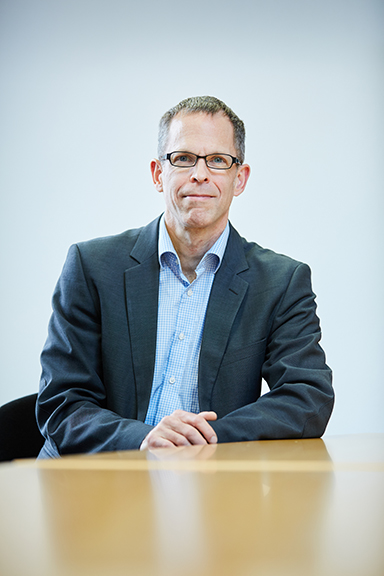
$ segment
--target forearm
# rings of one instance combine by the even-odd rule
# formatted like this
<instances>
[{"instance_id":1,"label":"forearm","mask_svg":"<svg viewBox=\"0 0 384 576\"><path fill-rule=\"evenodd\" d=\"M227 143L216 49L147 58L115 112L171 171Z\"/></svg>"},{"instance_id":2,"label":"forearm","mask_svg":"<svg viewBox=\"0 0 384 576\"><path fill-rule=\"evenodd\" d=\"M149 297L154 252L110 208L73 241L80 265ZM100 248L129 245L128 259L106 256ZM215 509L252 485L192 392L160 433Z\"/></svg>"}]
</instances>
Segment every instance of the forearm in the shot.
<instances>
[{"instance_id":1,"label":"forearm","mask_svg":"<svg viewBox=\"0 0 384 576\"><path fill-rule=\"evenodd\" d=\"M259 398L256 402L238 409L210 424L218 436L218 442L233 442L254 440L277 439L322 437L333 408L334 400L333 392L314 390L308 391L306 384L296 383L292 385L287 384L281 392L272 391Z\"/></svg>"},{"instance_id":2,"label":"forearm","mask_svg":"<svg viewBox=\"0 0 384 576\"><path fill-rule=\"evenodd\" d=\"M49 394L45 395L43 390L39 396L37 412L40 429L45 438L50 438L50 442L54 443L59 455L79 453L86 453L135 449L139 448L145 436L151 431L152 427L137 420L124 418L107 409L101 407L89 401L77 399L65 400L54 409L52 404L56 405L63 400L59 395L52 398Z\"/></svg>"}]
</instances>

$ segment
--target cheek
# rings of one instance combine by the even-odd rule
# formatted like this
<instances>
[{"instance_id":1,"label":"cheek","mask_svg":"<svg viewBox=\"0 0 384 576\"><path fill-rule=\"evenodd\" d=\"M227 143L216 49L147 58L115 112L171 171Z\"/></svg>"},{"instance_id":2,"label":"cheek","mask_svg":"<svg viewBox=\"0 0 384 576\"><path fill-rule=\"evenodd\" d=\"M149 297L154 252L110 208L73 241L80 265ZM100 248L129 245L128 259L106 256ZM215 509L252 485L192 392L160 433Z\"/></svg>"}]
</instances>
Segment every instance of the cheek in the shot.
<instances>
[{"instance_id":1,"label":"cheek","mask_svg":"<svg viewBox=\"0 0 384 576\"><path fill-rule=\"evenodd\" d=\"M164 186L164 189L166 189L169 196L175 198L176 198L180 189L188 183L188 178L183 177L183 175L172 175L172 176L168 178Z\"/></svg>"},{"instance_id":2,"label":"cheek","mask_svg":"<svg viewBox=\"0 0 384 576\"><path fill-rule=\"evenodd\" d=\"M172 183L168 181L163 191L165 204L169 206L178 204L178 188L176 184L172 182Z\"/></svg>"},{"instance_id":3,"label":"cheek","mask_svg":"<svg viewBox=\"0 0 384 576\"><path fill-rule=\"evenodd\" d=\"M223 194L225 196L226 200L230 202L233 198L234 195L236 195L236 181L227 182L222 186Z\"/></svg>"},{"instance_id":4,"label":"cheek","mask_svg":"<svg viewBox=\"0 0 384 576\"><path fill-rule=\"evenodd\" d=\"M232 178L228 178L225 174L221 177L216 179L216 184L219 189L225 194L231 194L235 191L236 181Z\"/></svg>"}]
</instances>

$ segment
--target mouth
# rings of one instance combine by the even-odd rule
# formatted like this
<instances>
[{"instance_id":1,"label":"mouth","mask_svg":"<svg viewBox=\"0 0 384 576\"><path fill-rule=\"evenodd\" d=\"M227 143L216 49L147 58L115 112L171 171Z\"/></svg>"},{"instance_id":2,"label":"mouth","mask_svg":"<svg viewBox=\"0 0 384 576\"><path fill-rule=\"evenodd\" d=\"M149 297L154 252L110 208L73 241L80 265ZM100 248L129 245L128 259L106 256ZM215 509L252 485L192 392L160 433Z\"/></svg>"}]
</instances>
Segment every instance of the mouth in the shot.
<instances>
[{"instance_id":1,"label":"mouth","mask_svg":"<svg viewBox=\"0 0 384 576\"><path fill-rule=\"evenodd\" d=\"M214 196L207 194L186 194L182 196L185 199L194 200L198 201L199 200L208 200L214 198Z\"/></svg>"}]
</instances>

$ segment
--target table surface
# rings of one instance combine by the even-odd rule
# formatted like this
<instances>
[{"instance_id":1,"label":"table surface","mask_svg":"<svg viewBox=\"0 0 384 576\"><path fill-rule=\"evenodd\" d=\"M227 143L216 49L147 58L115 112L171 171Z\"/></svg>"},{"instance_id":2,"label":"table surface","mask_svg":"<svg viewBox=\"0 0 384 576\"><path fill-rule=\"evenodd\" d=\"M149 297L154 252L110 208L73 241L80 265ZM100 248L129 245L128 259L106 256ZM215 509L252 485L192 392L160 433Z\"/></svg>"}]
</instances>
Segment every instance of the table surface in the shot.
<instances>
[{"instance_id":1,"label":"table surface","mask_svg":"<svg viewBox=\"0 0 384 576\"><path fill-rule=\"evenodd\" d=\"M153 452L118 452L41 461L26 460L0 465L0 576L158 576L188 575L285 576L384 576L384 433L327 437L323 439L265 441L158 450Z\"/></svg>"}]
</instances>

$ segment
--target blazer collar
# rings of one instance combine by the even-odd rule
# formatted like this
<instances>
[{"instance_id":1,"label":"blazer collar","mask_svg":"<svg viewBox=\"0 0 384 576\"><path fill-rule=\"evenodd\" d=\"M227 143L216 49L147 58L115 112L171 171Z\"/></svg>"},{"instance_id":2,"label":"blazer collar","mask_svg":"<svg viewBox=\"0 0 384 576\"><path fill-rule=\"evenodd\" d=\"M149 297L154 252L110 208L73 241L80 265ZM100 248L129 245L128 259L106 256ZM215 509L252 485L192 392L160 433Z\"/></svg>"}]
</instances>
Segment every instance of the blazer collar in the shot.
<instances>
[{"instance_id":1,"label":"blazer collar","mask_svg":"<svg viewBox=\"0 0 384 576\"><path fill-rule=\"evenodd\" d=\"M226 349L233 323L249 287L248 282L238 275L249 268L248 263L245 257L242 239L232 226L222 264L217 273L214 280L207 309L201 348L199 363L199 400L200 410L210 410L212 390Z\"/></svg>"},{"instance_id":2,"label":"blazer collar","mask_svg":"<svg viewBox=\"0 0 384 576\"><path fill-rule=\"evenodd\" d=\"M137 263L141 263L148 259L152 257L155 252L157 255L158 241L158 233L159 223L161 216L160 216L143 228L141 230L136 242L133 247L131 251L130 255Z\"/></svg>"},{"instance_id":3,"label":"blazer collar","mask_svg":"<svg viewBox=\"0 0 384 576\"><path fill-rule=\"evenodd\" d=\"M131 259L130 266L125 272L125 287L127 316L136 389L137 409L137 419L144 421L150 397L152 385L155 361L157 329L159 274L159 266L157 253L158 243L158 231L159 217L141 230L137 240L130 253Z\"/></svg>"}]
</instances>

